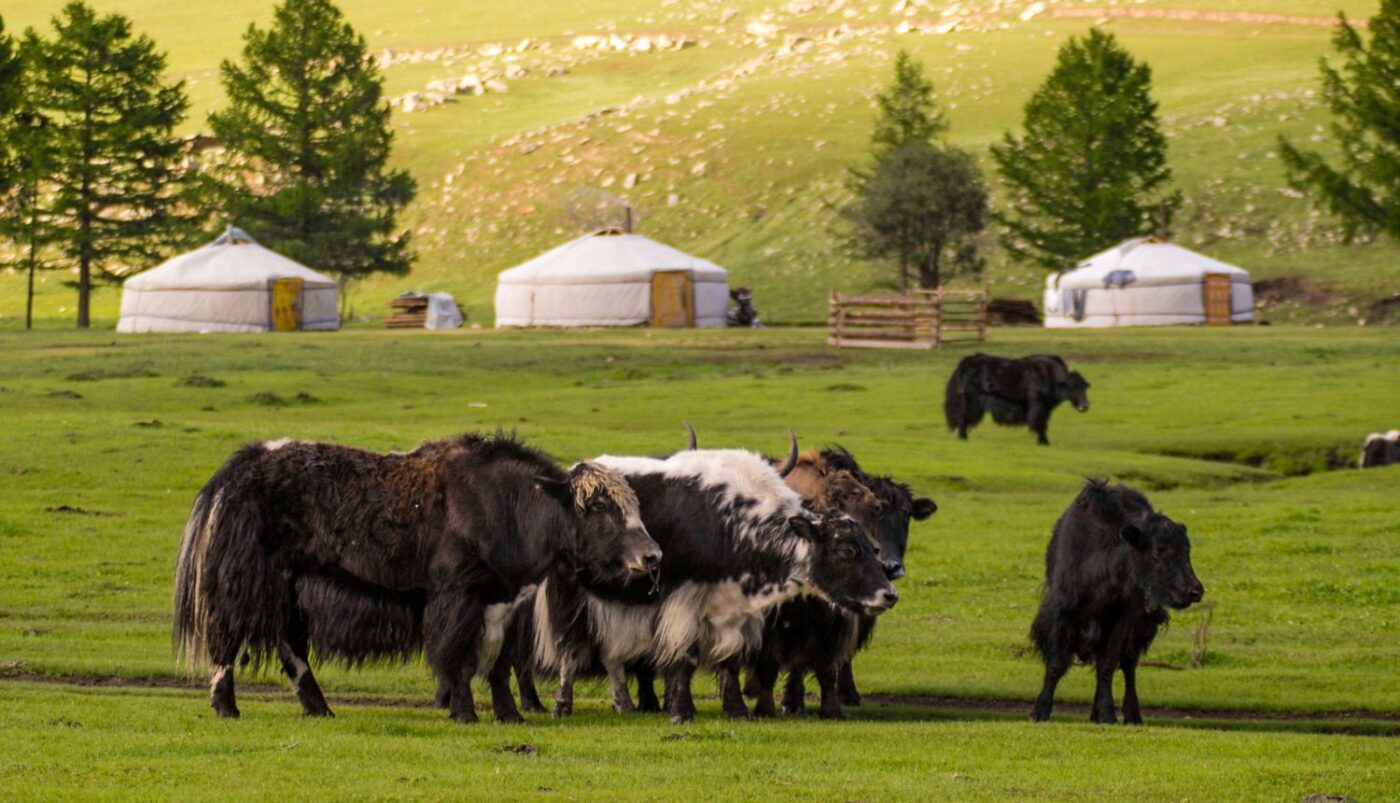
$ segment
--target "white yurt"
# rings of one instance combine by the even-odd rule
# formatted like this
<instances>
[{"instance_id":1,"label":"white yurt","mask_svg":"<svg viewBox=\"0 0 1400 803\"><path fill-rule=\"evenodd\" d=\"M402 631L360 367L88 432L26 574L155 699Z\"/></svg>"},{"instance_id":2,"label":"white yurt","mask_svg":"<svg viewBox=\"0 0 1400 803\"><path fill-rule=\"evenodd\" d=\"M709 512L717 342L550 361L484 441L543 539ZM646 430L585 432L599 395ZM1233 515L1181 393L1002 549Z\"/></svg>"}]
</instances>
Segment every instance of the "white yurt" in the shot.
<instances>
[{"instance_id":1,"label":"white yurt","mask_svg":"<svg viewBox=\"0 0 1400 803\"><path fill-rule=\"evenodd\" d=\"M178 256L124 281L118 332L248 332L339 329L337 282L258 244L247 233L231 226L219 238L201 248Z\"/></svg>"},{"instance_id":2,"label":"white yurt","mask_svg":"<svg viewBox=\"0 0 1400 803\"><path fill-rule=\"evenodd\" d=\"M1225 325L1253 321L1253 294L1248 271L1156 238L1133 238L1086 259L1071 270L1048 276L1045 291L1045 326L1057 328L1197 324Z\"/></svg>"},{"instance_id":3,"label":"white yurt","mask_svg":"<svg viewBox=\"0 0 1400 803\"><path fill-rule=\"evenodd\" d=\"M727 271L710 262L620 228L604 228L565 243L525 263L499 273L495 303L496 327L558 326L562 327L613 326L724 327L728 301Z\"/></svg>"}]
</instances>

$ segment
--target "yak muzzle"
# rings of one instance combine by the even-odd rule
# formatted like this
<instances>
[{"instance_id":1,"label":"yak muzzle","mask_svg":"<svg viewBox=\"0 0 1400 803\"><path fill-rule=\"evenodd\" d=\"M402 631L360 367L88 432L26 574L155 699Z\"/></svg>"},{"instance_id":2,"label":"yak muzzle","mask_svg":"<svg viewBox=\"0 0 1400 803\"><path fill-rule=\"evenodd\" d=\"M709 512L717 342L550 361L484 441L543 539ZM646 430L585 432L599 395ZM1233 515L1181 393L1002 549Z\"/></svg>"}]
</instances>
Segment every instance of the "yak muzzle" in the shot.
<instances>
[{"instance_id":1,"label":"yak muzzle","mask_svg":"<svg viewBox=\"0 0 1400 803\"><path fill-rule=\"evenodd\" d=\"M891 609L898 601L899 597L897 593L891 586L880 590L862 603L863 611L870 615L877 615Z\"/></svg>"},{"instance_id":2,"label":"yak muzzle","mask_svg":"<svg viewBox=\"0 0 1400 803\"><path fill-rule=\"evenodd\" d=\"M906 571L902 562L896 561L882 562L882 568L887 578L893 581L901 578L906 575Z\"/></svg>"},{"instance_id":3,"label":"yak muzzle","mask_svg":"<svg viewBox=\"0 0 1400 803\"><path fill-rule=\"evenodd\" d=\"M642 576L652 576L658 572L661 564L662 554L658 549L653 549L635 557L626 564L626 568L631 574Z\"/></svg>"}]
</instances>

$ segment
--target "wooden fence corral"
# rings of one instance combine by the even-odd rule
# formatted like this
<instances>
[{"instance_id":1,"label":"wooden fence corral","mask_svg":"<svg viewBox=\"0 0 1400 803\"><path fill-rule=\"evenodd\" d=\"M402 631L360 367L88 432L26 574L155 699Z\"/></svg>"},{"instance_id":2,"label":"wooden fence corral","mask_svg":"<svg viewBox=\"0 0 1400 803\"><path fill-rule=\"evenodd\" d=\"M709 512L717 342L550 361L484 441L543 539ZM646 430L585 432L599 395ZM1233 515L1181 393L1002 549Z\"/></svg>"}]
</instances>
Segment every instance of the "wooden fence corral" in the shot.
<instances>
[{"instance_id":1,"label":"wooden fence corral","mask_svg":"<svg viewBox=\"0 0 1400 803\"><path fill-rule=\"evenodd\" d=\"M860 295L831 292L829 298L828 345L846 348L886 348L933 349L952 342L982 342L986 337L988 294L983 290L968 291L940 288L935 290L916 290L900 295Z\"/></svg>"}]
</instances>

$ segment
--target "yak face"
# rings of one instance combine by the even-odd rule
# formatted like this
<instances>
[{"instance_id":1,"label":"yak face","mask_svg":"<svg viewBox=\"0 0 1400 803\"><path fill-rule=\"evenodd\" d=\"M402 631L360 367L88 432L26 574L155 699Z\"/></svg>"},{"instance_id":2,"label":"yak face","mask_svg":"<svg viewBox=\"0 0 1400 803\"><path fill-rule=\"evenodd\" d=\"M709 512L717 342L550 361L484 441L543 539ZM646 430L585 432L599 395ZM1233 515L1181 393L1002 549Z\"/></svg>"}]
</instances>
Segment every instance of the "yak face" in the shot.
<instances>
[{"instance_id":1,"label":"yak face","mask_svg":"<svg viewBox=\"0 0 1400 803\"><path fill-rule=\"evenodd\" d=\"M574 559L581 579L587 584L624 582L645 578L655 581L659 574L662 554L659 546L650 536L641 519L637 497L621 474L586 461L577 465L569 472L569 496L577 530Z\"/></svg>"},{"instance_id":2,"label":"yak face","mask_svg":"<svg viewBox=\"0 0 1400 803\"><path fill-rule=\"evenodd\" d=\"M937 505L932 499L925 497L914 498L901 484L897 492L891 493L881 499L883 507L881 514L875 525L876 540L887 577L892 580L905 576L904 556L906 552L911 522L929 519L937 510Z\"/></svg>"},{"instance_id":3,"label":"yak face","mask_svg":"<svg viewBox=\"0 0 1400 803\"><path fill-rule=\"evenodd\" d=\"M810 561L810 578L818 592L840 607L860 614L877 615L893 607L898 600L898 596L886 575L878 556L878 550L865 530L851 517L837 512L824 515L792 517L789 521L794 531L811 544Z\"/></svg>"},{"instance_id":4,"label":"yak face","mask_svg":"<svg viewBox=\"0 0 1400 803\"><path fill-rule=\"evenodd\" d=\"M1203 586L1195 574L1190 558L1190 544L1185 527L1158 513L1150 513L1139 523L1127 523L1120 529L1120 536L1133 550L1133 574L1135 584L1145 595L1149 609L1155 610L1164 606L1181 610L1201 600L1204 594Z\"/></svg>"},{"instance_id":5,"label":"yak face","mask_svg":"<svg viewBox=\"0 0 1400 803\"><path fill-rule=\"evenodd\" d=\"M1090 385L1079 372L1071 372L1056 379L1056 397L1068 401L1080 412L1086 412L1089 408L1089 402L1087 396L1087 391Z\"/></svg>"}]
</instances>

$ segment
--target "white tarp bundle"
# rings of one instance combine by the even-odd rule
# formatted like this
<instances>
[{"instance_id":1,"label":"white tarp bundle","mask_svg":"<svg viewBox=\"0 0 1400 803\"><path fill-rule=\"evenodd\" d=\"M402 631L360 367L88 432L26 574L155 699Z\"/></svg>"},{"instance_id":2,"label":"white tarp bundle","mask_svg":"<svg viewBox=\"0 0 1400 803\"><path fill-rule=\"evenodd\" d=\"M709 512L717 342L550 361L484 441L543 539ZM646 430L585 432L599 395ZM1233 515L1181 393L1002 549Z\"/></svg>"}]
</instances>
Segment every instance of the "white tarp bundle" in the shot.
<instances>
[{"instance_id":1,"label":"white tarp bundle","mask_svg":"<svg viewBox=\"0 0 1400 803\"><path fill-rule=\"evenodd\" d=\"M463 319L460 309L451 294L445 292L427 293L429 301L425 324L426 329L448 329L462 327Z\"/></svg>"},{"instance_id":2,"label":"white tarp bundle","mask_svg":"<svg viewBox=\"0 0 1400 803\"><path fill-rule=\"evenodd\" d=\"M1101 327L1206 323L1205 288L1206 275L1221 274L1229 276L1231 322L1238 323L1253 320L1253 293L1248 272L1242 269L1155 238L1134 238L1088 258L1072 270L1047 277L1044 298L1046 327Z\"/></svg>"},{"instance_id":3,"label":"white tarp bundle","mask_svg":"<svg viewBox=\"0 0 1400 803\"><path fill-rule=\"evenodd\" d=\"M648 323L652 319L651 292L652 277L660 271L688 271L693 288L694 324L698 327L724 327L728 300L727 270L640 235L607 228L572 240L525 263L500 273L495 301L496 327L547 326L575 327L588 326L628 326Z\"/></svg>"},{"instance_id":4,"label":"white tarp bundle","mask_svg":"<svg viewBox=\"0 0 1400 803\"><path fill-rule=\"evenodd\" d=\"M223 235L200 249L173 257L155 268L132 277L124 283L118 332L259 332L273 329L272 307L273 285L277 279L302 279L300 328L306 330L333 330L339 328L336 281L257 244L249 235L231 226Z\"/></svg>"}]
</instances>

